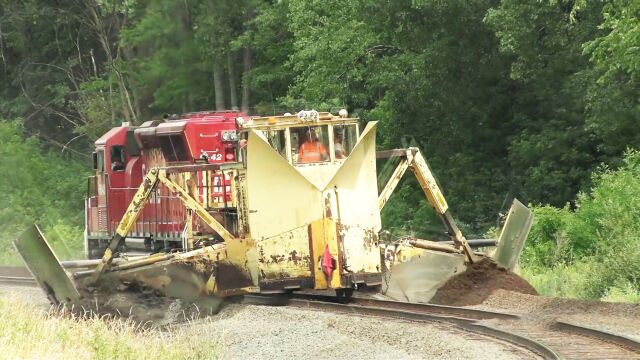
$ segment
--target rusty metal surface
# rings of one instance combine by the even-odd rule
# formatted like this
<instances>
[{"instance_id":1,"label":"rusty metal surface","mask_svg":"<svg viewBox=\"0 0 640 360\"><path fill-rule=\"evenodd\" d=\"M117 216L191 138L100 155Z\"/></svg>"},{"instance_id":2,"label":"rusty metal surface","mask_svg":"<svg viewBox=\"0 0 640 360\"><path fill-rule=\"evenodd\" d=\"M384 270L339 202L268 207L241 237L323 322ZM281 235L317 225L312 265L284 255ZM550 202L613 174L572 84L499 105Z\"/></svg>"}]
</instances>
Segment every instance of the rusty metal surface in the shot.
<instances>
[{"instance_id":1,"label":"rusty metal surface","mask_svg":"<svg viewBox=\"0 0 640 360\"><path fill-rule=\"evenodd\" d=\"M338 234L344 254L343 272L352 274L381 272L379 241L378 234L381 228L381 221L378 200L378 192L375 153L375 142L377 123L369 122L351 153L338 170L323 192L324 197L329 199L332 215L338 226Z\"/></svg>"},{"instance_id":2,"label":"rusty metal surface","mask_svg":"<svg viewBox=\"0 0 640 360\"><path fill-rule=\"evenodd\" d=\"M309 277L313 276L313 261L311 257L309 242L310 242L308 226L303 226L261 241L256 244L259 257L258 258L261 282L264 281L282 279L300 277Z\"/></svg>"},{"instance_id":3,"label":"rusty metal surface","mask_svg":"<svg viewBox=\"0 0 640 360\"><path fill-rule=\"evenodd\" d=\"M367 127L346 161L299 167L293 166L268 144L262 135L256 131L249 132L246 193L249 209L248 220L251 237L255 239L258 252L260 276L261 281L287 281L292 278L314 276L316 288L337 288L352 285L342 283L341 274L346 271L356 273L372 273L381 272L377 233L380 229L380 217L377 201L377 187L375 167L375 122ZM325 246L329 246L329 252L336 262L335 272L328 280L319 267L320 258L325 250Z\"/></svg>"}]
</instances>

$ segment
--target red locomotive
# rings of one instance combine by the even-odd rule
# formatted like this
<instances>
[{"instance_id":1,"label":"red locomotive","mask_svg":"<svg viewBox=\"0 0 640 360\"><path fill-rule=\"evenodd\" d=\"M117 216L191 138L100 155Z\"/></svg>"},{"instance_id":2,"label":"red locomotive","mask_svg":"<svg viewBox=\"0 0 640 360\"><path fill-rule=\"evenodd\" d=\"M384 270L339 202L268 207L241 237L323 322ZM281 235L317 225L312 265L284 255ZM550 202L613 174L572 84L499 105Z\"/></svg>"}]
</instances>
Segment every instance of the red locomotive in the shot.
<instances>
[{"instance_id":1,"label":"red locomotive","mask_svg":"<svg viewBox=\"0 0 640 360\"><path fill-rule=\"evenodd\" d=\"M88 259L100 258L147 171L153 167L188 165L202 163L216 164L237 162L239 154L239 140L238 123L246 115L236 111L222 112L196 112L159 121L148 121L137 127L126 124L112 129L95 142L96 150L92 155L96 175L89 178L85 209L85 249ZM185 229L187 225L194 226L196 231L203 226L197 219L187 220L188 216L184 206L179 199L165 188L158 187L119 250L131 253L147 254L155 251L186 248ZM183 180L185 188L189 188L213 215L220 219L230 231L234 233L235 205L232 190L233 173L221 171L194 172L191 179Z\"/></svg>"}]
</instances>

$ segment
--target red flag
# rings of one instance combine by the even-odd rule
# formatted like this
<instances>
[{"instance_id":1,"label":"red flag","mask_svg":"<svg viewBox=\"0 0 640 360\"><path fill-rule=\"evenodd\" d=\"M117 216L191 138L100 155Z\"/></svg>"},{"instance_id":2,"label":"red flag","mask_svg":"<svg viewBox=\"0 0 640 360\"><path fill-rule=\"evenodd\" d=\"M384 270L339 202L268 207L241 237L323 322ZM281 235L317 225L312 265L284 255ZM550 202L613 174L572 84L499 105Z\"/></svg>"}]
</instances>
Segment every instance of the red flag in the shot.
<instances>
[{"instance_id":1,"label":"red flag","mask_svg":"<svg viewBox=\"0 0 640 360\"><path fill-rule=\"evenodd\" d=\"M323 271L327 277L327 278L331 278L331 274L334 269L333 259L331 254L329 250L328 244L326 244L322 259L322 267Z\"/></svg>"}]
</instances>

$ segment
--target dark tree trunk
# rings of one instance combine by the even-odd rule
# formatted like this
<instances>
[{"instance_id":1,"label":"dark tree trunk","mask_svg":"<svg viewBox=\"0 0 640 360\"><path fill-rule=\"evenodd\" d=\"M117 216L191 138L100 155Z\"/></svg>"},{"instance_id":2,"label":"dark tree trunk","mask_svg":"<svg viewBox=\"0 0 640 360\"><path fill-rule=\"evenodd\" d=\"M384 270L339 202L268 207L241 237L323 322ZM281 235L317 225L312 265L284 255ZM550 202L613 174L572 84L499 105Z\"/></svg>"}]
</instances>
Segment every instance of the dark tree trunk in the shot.
<instances>
[{"instance_id":1,"label":"dark tree trunk","mask_svg":"<svg viewBox=\"0 0 640 360\"><path fill-rule=\"evenodd\" d=\"M231 50L228 50L227 53L228 78L229 82L230 94L230 105L232 110L238 110L237 87L236 83L235 70L234 71L235 65L235 54Z\"/></svg>"},{"instance_id":2,"label":"dark tree trunk","mask_svg":"<svg viewBox=\"0 0 640 360\"><path fill-rule=\"evenodd\" d=\"M213 69L213 75L215 102L215 106L217 111L225 110L224 86L223 83L223 68L220 64L219 60L214 60Z\"/></svg>"}]
</instances>

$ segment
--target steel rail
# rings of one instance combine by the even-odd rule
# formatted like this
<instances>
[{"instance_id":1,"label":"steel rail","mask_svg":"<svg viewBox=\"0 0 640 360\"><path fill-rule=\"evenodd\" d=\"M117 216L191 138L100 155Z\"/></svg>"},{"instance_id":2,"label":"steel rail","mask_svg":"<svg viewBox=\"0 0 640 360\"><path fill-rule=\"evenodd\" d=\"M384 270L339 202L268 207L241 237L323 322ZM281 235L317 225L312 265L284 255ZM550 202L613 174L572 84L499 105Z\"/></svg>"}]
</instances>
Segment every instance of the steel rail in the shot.
<instances>
[{"instance_id":1,"label":"steel rail","mask_svg":"<svg viewBox=\"0 0 640 360\"><path fill-rule=\"evenodd\" d=\"M546 359L564 358L568 359L599 358L604 352L613 358L633 358L640 359L640 341L621 335L602 330L563 321L555 321L551 324L542 328L525 326L520 322L508 322L506 328L499 328L475 321L477 320L494 319L499 322L503 320L519 320L519 316L505 313L441 305L408 303L356 297L349 299L320 295L292 294L292 300L295 307L301 301L301 306L354 313L365 315L391 317L400 319L449 322L467 331L491 336L514 343L539 354ZM382 309L389 309L395 312L392 316ZM514 331L513 324L519 324L520 329ZM332 305L320 305L316 302L334 304ZM340 309L341 305L349 309Z\"/></svg>"},{"instance_id":2,"label":"steel rail","mask_svg":"<svg viewBox=\"0 0 640 360\"><path fill-rule=\"evenodd\" d=\"M398 309L371 306L357 305L350 303L340 303L320 300L304 299L292 297L286 305L299 308L336 312L337 313L352 314L417 322L432 322L449 324L461 331L472 333L506 342L538 355L545 359L551 360L562 359L556 352L545 345L528 337L486 325L477 323L478 319L455 316L449 316L442 313L438 314L416 311L410 311Z\"/></svg>"},{"instance_id":3,"label":"steel rail","mask_svg":"<svg viewBox=\"0 0 640 360\"><path fill-rule=\"evenodd\" d=\"M567 332L595 339L599 341L607 342L635 353L640 354L640 341L628 337L623 335L617 334L607 331L563 321L555 321L551 326L551 328L562 332Z\"/></svg>"},{"instance_id":4,"label":"steel rail","mask_svg":"<svg viewBox=\"0 0 640 360\"><path fill-rule=\"evenodd\" d=\"M501 312L443 305L419 303L412 303L389 300L384 300L361 297L354 297L342 300L333 296L322 295L292 294L292 298L304 300L314 300L328 302L347 302L352 305L393 309L406 311L464 317L468 319L483 320L487 319L518 320L520 316L513 314Z\"/></svg>"},{"instance_id":5,"label":"steel rail","mask_svg":"<svg viewBox=\"0 0 640 360\"><path fill-rule=\"evenodd\" d=\"M30 277L14 276L0 276L0 284L8 285L25 286L34 287L38 285L34 278Z\"/></svg>"}]
</instances>

